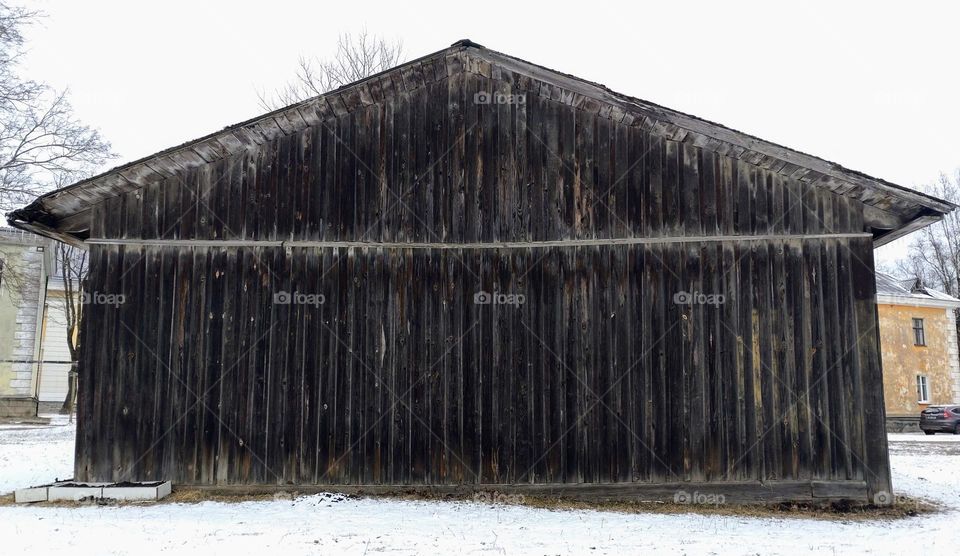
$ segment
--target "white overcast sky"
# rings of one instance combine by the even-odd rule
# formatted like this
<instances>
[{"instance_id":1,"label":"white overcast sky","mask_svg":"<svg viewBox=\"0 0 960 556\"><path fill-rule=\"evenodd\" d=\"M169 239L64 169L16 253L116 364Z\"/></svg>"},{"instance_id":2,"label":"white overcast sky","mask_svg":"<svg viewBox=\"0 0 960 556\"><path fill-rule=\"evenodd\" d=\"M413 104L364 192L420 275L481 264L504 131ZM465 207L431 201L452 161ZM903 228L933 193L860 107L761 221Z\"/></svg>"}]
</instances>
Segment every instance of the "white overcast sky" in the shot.
<instances>
[{"instance_id":1,"label":"white overcast sky","mask_svg":"<svg viewBox=\"0 0 960 556\"><path fill-rule=\"evenodd\" d=\"M919 187L960 166L960 3L797 2L793 8L770 2L544 2L475 1L465 2L292 2L281 0L214 2L167 0L152 2L39 0L19 3L41 9L48 16L28 33L29 50L22 72L59 88L69 87L78 117L101 130L125 162L258 115L257 90L278 88L293 75L299 55L331 55L338 33L362 30L403 41L407 59L435 52L462 38L545 66L605 84L615 90L720 123L909 187ZM877 253L886 261L902 251L902 241Z\"/></svg>"}]
</instances>

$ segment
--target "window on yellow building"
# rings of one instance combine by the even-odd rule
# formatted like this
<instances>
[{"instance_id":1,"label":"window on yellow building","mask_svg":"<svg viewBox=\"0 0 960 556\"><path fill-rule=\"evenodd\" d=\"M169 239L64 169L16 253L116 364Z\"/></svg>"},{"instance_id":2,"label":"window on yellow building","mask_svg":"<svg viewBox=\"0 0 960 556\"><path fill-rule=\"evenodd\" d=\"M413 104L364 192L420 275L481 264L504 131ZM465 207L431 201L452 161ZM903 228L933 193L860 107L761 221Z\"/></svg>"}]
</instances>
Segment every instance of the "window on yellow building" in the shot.
<instances>
[{"instance_id":1,"label":"window on yellow building","mask_svg":"<svg viewBox=\"0 0 960 556\"><path fill-rule=\"evenodd\" d=\"M917 389L918 403L929 403L929 395L928 380L927 376L923 375L917 375Z\"/></svg>"},{"instance_id":2,"label":"window on yellow building","mask_svg":"<svg viewBox=\"0 0 960 556\"><path fill-rule=\"evenodd\" d=\"M913 328L915 344L917 346L925 346L925 342L924 323L922 318L913 318Z\"/></svg>"}]
</instances>

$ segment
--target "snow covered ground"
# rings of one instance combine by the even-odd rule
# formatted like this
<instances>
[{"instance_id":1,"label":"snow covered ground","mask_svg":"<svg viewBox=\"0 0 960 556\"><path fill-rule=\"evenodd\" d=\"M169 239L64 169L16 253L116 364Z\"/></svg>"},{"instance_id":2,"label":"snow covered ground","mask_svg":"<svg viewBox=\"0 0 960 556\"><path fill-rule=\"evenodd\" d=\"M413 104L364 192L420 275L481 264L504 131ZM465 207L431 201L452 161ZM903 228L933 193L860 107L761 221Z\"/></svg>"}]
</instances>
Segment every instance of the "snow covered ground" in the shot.
<instances>
[{"instance_id":1,"label":"snow covered ground","mask_svg":"<svg viewBox=\"0 0 960 556\"><path fill-rule=\"evenodd\" d=\"M16 489L34 485L45 484L57 479L65 479L73 477L74 438L76 430L75 425L68 424L68 418L58 415L47 415L51 420L50 426L30 425L0 425L0 494L10 492Z\"/></svg>"},{"instance_id":2,"label":"snow covered ground","mask_svg":"<svg viewBox=\"0 0 960 556\"><path fill-rule=\"evenodd\" d=\"M890 435L893 473L897 492L938 500L949 507L934 515L892 521L848 522L793 518L785 519L698 515L630 514L580 510L558 511L477 503L388 501L317 495L278 501L234 503L166 504L147 506L58 508L29 506L0 507L0 554L148 554L155 553L216 554L323 553L363 554L382 552L401 554L627 554L651 552L681 554L917 553L953 553L960 542L960 436ZM0 426L0 492L70 476L74 427L57 418L49 427Z\"/></svg>"}]
</instances>

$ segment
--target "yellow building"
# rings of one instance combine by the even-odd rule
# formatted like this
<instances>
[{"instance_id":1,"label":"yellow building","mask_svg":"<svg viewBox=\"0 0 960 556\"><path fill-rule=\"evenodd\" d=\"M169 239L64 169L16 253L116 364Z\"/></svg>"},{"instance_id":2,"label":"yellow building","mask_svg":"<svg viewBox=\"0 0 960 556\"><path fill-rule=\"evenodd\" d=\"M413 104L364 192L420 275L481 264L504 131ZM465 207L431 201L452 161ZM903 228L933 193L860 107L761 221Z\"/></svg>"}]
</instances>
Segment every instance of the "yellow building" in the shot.
<instances>
[{"instance_id":1,"label":"yellow building","mask_svg":"<svg viewBox=\"0 0 960 556\"><path fill-rule=\"evenodd\" d=\"M884 391L888 431L916 430L921 411L930 405L960 402L960 369L955 312L960 306L960 300L940 292L925 288L916 280L899 281L889 276L877 273L877 298L882 356Z\"/></svg>"}]
</instances>

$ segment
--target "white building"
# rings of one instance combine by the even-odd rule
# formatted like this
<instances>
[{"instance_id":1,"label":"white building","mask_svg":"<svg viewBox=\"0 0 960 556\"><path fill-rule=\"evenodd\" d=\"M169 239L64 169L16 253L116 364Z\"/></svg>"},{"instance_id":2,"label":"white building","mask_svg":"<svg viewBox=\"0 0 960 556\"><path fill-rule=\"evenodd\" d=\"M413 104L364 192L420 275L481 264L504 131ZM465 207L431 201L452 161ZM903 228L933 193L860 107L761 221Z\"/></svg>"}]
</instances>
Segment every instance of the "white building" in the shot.
<instances>
[{"instance_id":1,"label":"white building","mask_svg":"<svg viewBox=\"0 0 960 556\"><path fill-rule=\"evenodd\" d=\"M71 359L67 341L67 319L65 311L65 299L63 279L59 276L53 276L48 281L43 325L38 383L39 381L38 396L41 412L54 412L59 410L63 404L67 394Z\"/></svg>"},{"instance_id":2,"label":"white building","mask_svg":"<svg viewBox=\"0 0 960 556\"><path fill-rule=\"evenodd\" d=\"M38 375L40 367L43 326L43 308L46 302L46 285L53 266L53 241L36 235L10 228L0 227L0 308L0 417L28 417L37 415L38 403Z\"/></svg>"},{"instance_id":3,"label":"white building","mask_svg":"<svg viewBox=\"0 0 960 556\"><path fill-rule=\"evenodd\" d=\"M56 412L62 407L67 394L71 358L67 342L64 284L58 273L54 242L46 238L11 228L0 227L0 418L15 418L34 417L40 412Z\"/></svg>"}]
</instances>

